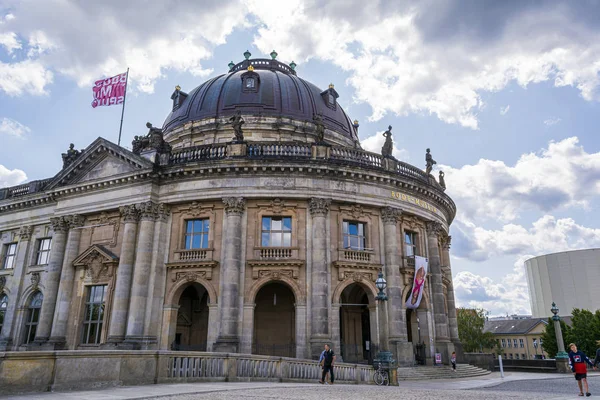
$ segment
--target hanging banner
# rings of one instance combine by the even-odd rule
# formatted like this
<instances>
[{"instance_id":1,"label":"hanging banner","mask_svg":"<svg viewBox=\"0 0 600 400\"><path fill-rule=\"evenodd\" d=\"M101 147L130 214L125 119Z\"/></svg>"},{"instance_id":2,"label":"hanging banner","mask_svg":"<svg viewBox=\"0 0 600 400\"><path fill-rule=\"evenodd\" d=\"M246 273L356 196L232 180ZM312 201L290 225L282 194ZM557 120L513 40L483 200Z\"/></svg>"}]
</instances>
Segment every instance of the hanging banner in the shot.
<instances>
[{"instance_id":1,"label":"hanging banner","mask_svg":"<svg viewBox=\"0 0 600 400\"><path fill-rule=\"evenodd\" d=\"M406 307L412 309L418 308L421 301L423 295L424 285L426 277L428 270L428 259L420 256L414 256L415 260L415 271L413 283L413 287L410 295L406 302Z\"/></svg>"}]
</instances>

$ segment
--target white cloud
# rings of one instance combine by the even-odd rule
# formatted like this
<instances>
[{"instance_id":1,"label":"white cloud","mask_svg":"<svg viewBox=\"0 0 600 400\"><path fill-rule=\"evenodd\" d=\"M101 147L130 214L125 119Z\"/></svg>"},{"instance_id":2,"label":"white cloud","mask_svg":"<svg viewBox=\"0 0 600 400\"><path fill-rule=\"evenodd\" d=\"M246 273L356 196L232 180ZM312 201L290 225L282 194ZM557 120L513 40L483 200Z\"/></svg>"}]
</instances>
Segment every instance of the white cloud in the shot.
<instances>
[{"instance_id":1,"label":"white cloud","mask_svg":"<svg viewBox=\"0 0 600 400\"><path fill-rule=\"evenodd\" d=\"M31 131L28 127L22 124L17 121L7 118L2 118L0 121L0 135L4 134L19 137L23 137L27 133Z\"/></svg>"},{"instance_id":2,"label":"white cloud","mask_svg":"<svg viewBox=\"0 0 600 400\"><path fill-rule=\"evenodd\" d=\"M554 118L547 119L543 121L544 125L548 126L552 126L558 124L561 120L562 119L556 117Z\"/></svg>"},{"instance_id":3,"label":"white cloud","mask_svg":"<svg viewBox=\"0 0 600 400\"><path fill-rule=\"evenodd\" d=\"M11 96L18 96L26 93L36 95L47 95L46 86L53 82L53 73L45 68L41 63L36 61L27 60L22 62L12 63L4 63L0 62L0 90Z\"/></svg>"},{"instance_id":4,"label":"white cloud","mask_svg":"<svg viewBox=\"0 0 600 400\"><path fill-rule=\"evenodd\" d=\"M17 169L10 170L2 165L0 163L0 187L8 187L18 185L22 183L28 179L24 171Z\"/></svg>"},{"instance_id":5,"label":"white cloud","mask_svg":"<svg viewBox=\"0 0 600 400\"><path fill-rule=\"evenodd\" d=\"M18 39L16 33L12 32L6 32L4 33L0 32L0 46L4 46L10 56L14 50L22 48L21 44Z\"/></svg>"},{"instance_id":6,"label":"white cloud","mask_svg":"<svg viewBox=\"0 0 600 400\"><path fill-rule=\"evenodd\" d=\"M260 51L267 52L275 47L285 57L299 61L315 57L330 61L351 74L347 82L355 89L355 99L372 107L372 120L378 120L388 113L400 114L415 113L434 114L443 121L477 129L479 112L483 105L481 92L496 92L505 88L510 81L522 86L550 80L556 86L574 86L586 100L594 100L600 80L600 33L597 26L578 22L585 17L571 10L572 3L535 7L525 4L512 7L493 6L468 8L463 2L424 2L420 3L343 1L287 1L284 7L265 7L261 0L248 0L249 7L262 24L254 41ZM435 6L435 16L427 10ZM474 21L460 23L470 18Z\"/></svg>"},{"instance_id":7,"label":"white cloud","mask_svg":"<svg viewBox=\"0 0 600 400\"><path fill-rule=\"evenodd\" d=\"M527 210L539 210L546 212L562 207L575 206L588 206L589 201L600 194L600 153L587 153L578 143L578 137L572 137L557 142L551 141L546 149L542 149L539 153L523 154L513 166L507 165L502 161L480 159L476 165L465 165L458 169L447 166L440 166L446 173L447 192L459 206L457 219L465 221L483 221L493 219L503 222L512 221L519 217L520 213Z\"/></svg>"},{"instance_id":8,"label":"white cloud","mask_svg":"<svg viewBox=\"0 0 600 400\"><path fill-rule=\"evenodd\" d=\"M363 149L372 152L376 153L381 154L381 150L385 142L385 138L383 135L383 131L380 131L371 136L361 140L361 145ZM395 142L393 148L392 155L397 159L401 161L409 161L408 152L404 149L399 149L396 145L397 142Z\"/></svg>"},{"instance_id":9,"label":"white cloud","mask_svg":"<svg viewBox=\"0 0 600 400\"><path fill-rule=\"evenodd\" d=\"M500 109L500 114L502 115L506 115L508 112L510 108L510 105L506 105L508 106L502 107Z\"/></svg>"}]
</instances>

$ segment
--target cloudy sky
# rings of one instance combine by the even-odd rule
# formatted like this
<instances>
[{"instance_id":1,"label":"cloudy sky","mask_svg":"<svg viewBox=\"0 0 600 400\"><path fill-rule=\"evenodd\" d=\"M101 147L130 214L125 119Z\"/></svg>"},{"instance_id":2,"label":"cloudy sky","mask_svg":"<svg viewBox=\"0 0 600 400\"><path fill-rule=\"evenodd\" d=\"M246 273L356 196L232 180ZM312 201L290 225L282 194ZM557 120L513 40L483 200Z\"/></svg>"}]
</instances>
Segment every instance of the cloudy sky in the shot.
<instances>
[{"instance_id":1,"label":"cloudy sky","mask_svg":"<svg viewBox=\"0 0 600 400\"><path fill-rule=\"evenodd\" d=\"M59 0L0 0L0 187L52 176L61 168L61 155L72 141L81 149L99 136L117 142L120 107L91 108L91 81L131 70L122 144L129 145L134 135L146 133L145 122L160 126L170 109L170 96L177 83L187 92L210 77L227 72L228 61L239 62L246 48L256 57L265 57L275 48L282 62L296 61L299 75L323 88L333 81L340 96L339 100L352 119L359 119L363 147L380 152L385 127L392 124L397 157L423 168L425 148L430 147L460 212L451 228L456 295L460 306L482 306L493 315L531 312L522 260L537 254L600 246L600 141L597 130L600 125L600 4L597 0L559 1L426 0L419 2L346 0L332 1L141 1L82 2Z\"/></svg>"}]
</instances>

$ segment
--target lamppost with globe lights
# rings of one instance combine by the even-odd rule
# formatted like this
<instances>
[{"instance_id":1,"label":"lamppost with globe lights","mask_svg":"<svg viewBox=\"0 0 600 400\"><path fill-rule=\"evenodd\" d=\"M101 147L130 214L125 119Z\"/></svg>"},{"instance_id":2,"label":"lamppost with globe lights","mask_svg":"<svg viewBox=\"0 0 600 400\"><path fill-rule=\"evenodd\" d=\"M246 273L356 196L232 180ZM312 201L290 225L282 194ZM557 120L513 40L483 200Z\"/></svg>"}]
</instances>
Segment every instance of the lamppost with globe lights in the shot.
<instances>
[{"instance_id":1,"label":"lamppost with globe lights","mask_svg":"<svg viewBox=\"0 0 600 400\"><path fill-rule=\"evenodd\" d=\"M382 270L378 272L378 277L375 282L375 285L379 292L375 298L378 303L379 335L379 352L374 360L374 364L379 364L384 369L388 370L390 385L398 385L397 379L396 360L393 359L393 355L388 348L388 321L385 303L388 299L388 298L384 291L387 286L387 282L383 276Z\"/></svg>"},{"instance_id":2,"label":"lamppost with globe lights","mask_svg":"<svg viewBox=\"0 0 600 400\"><path fill-rule=\"evenodd\" d=\"M557 366L557 370L560 372L569 372L567 363L568 355L565 351L564 344L560 322L559 309L553 301L551 309L553 316L554 325L558 351L555 357Z\"/></svg>"}]
</instances>

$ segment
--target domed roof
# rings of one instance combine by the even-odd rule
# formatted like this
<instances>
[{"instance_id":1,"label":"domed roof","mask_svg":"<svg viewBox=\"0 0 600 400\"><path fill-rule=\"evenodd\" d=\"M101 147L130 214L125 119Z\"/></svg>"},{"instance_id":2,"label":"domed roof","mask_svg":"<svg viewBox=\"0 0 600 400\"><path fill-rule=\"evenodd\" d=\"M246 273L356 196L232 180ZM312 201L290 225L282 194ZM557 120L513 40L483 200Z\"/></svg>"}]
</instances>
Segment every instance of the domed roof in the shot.
<instances>
[{"instance_id":1,"label":"domed roof","mask_svg":"<svg viewBox=\"0 0 600 400\"><path fill-rule=\"evenodd\" d=\"M296 120L313 122L314 115L320 115L325 127L353 140L357 139L357 129L337 102L338 94L331 84L328 89L322 90L315 85L296 76L294 63L287 65L273 59L247 59L235 65L231 62L229 73L208 80L187 94L177 90L172 97L174 101L173 110L164 122L163 129L167 134L185 123L210 118L230 117L240 111L245 115L261 115L267 117L288 117ZM249 56L248 52L244 55Z\"/></svg>"}]
</instances>

